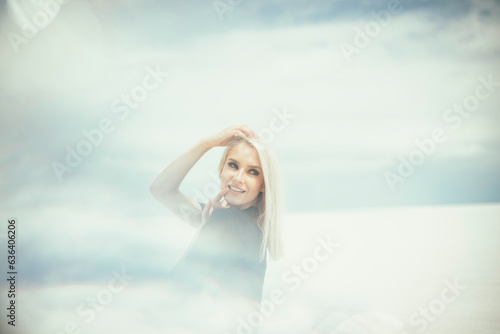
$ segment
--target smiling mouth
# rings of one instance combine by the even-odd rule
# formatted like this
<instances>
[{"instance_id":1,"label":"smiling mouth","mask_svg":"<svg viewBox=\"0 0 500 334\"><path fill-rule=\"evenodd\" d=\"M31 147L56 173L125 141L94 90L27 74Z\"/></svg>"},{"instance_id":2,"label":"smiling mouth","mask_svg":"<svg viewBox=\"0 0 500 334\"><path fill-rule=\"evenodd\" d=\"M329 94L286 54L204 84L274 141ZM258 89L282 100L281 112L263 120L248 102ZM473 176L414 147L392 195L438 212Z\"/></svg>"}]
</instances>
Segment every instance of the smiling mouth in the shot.
<instances>
[{"instance_id":1,"label":"smiling mouth","mask_svg":"<svg viewBox=\"0 0 500 334\"><path fill-rule=\"evenodd\" d=\"M234 191L241 193L245 192L245 191L235 188L229 185L228 184L228 188Z\"/></svg>"}]
</instances>

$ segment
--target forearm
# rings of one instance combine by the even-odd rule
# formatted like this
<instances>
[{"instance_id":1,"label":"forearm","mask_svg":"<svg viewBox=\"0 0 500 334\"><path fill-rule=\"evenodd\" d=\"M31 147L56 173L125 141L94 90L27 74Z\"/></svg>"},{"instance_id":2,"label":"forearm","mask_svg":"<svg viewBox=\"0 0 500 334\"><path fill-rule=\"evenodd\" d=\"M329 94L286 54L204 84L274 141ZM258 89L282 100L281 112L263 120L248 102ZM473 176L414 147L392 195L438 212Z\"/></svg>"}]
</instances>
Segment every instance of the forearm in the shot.
<instances>
[{"instance_id":1,"label":"forearm","mask_svg":"<svg viewBox=\"0 0 500 334\"><path fill-rule=\"evenodd\" d=\"M150 186L151 192L155 195L160 195L165 196L176 193L179 189L179 187L185 177L196 163L205 153L211 149L211 148L203 138L198 141L198 142L167 166L154 181Z\"/></svg>"}]
</instances>

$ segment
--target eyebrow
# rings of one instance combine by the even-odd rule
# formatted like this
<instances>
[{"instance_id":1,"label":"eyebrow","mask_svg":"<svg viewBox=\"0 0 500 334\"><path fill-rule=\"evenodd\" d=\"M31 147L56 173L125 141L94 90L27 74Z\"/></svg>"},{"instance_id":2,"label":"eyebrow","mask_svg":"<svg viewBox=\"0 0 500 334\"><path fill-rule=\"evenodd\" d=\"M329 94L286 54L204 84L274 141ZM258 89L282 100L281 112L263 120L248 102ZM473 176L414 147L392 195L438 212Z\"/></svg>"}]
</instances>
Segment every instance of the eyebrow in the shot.
<instances>
[{"instance_id":1,"label":"eyebrow","mask_svg":"<svg viewBox=\"0 0 500 334\"><path fill-rule=\"evenodd\" d=\"M253 165L248 167L259 169L261 170L262 169L258 166ZM238 161L232 158L227 159L230 160L231 160L237 163L238 163Z\"/></svg>"}]
</instances>

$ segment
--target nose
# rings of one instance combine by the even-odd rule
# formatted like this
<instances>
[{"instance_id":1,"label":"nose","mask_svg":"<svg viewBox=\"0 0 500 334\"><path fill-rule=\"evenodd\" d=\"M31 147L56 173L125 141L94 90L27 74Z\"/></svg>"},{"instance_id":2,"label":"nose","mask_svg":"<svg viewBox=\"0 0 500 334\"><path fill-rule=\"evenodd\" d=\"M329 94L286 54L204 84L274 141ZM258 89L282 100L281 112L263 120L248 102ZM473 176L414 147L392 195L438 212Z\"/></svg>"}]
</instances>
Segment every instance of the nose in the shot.
<instances>
[{"instance_id":1,"label":"nose","mask_svg":"<svg viewBox=\"0 0 500 334\"><path fill-rule=\"evenodd\" d=\"M243 181L243 169L242 169L238 171L234 177L234 180L240 183L244 182Z\"/></svg>"}]
</instances>

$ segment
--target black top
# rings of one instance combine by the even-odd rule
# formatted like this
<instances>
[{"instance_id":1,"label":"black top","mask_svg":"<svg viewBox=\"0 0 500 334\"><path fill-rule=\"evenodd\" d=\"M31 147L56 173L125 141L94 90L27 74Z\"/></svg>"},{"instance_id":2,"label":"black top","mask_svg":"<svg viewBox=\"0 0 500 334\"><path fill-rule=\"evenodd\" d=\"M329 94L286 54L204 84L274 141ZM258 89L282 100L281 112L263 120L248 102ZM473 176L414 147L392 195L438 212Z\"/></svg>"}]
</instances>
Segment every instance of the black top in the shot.
<instances>
[{"instance_id":1,"label":"black top","mask_svg":"<svg viewBox=\"0 0 500 334\"><path fill-rule=\"evenodd\" d=\"M236 208L219 209L214 212L200 229L195 240L171 273L171 278L192 293L207 292L215 298L241 297L250 301L261 302L262 292L267 263L265 258L259 263L260 247L263 234L257 224L259 214L257 206L252 206L244 210L240 210ZM203 209L206 204L199 202Z\"/></svg>"}]
</instances>

